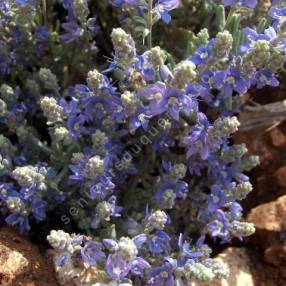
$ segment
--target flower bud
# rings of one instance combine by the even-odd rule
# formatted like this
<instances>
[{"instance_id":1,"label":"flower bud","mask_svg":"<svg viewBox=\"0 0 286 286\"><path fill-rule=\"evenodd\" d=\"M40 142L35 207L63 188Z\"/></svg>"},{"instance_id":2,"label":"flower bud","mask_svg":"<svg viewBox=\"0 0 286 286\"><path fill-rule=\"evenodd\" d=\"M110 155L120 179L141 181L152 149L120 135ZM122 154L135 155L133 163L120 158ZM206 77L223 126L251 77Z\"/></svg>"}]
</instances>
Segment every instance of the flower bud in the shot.
<instances>
[{"instance_id":1,"label":"flower bud","mask_svg":"<svg viewBox=\"0 0 286 286\"><path fill-rule=\"evenodd\" d=\"M52 73L50 69L45 68L41 68L38 74L39 78L40 81L44 88L51 91L58 92L59 92L59 87L57 77Z\"/></svg>"},{"instance_id":2,"label":"flower bud","mask_svg":"<svg viewBox=\"0 0 286 286\"><path fill-rule=\"evenodd\" d=\"M102 176L104 173L104 162L99 156L95 156L91 158L90 158L87 163L85 169L85 173L88 179L93 179L98 176Z\"/></svg>"},{"instance_id":3,"label":"flower bud","mask_svg":"<svg viewBox=\"0 0 286 286\"><path fill-rule=\"evenodd\" d=\"M115 52L116 61L124 66L128 66L132 65L135 61L136 51L135 47L135 43L131 35L127 34L124 30L120 28L115 28L117 29L113 29L111 36L111 37Z\"/></svg>"},{"instance_id":4,"label":"flower bud","mask_svg":"<svg viewBox=\"0 0 286 286\"><path fill-rule=\"evenodd\" d=\"M214 51L217 58L223 58L227 56L231 50L232 48L233 42L233 38L229 31L224 31L218 33L215 40Z\"/></svg>"},{"instance_id":5,"label":"flower bud","mask_svg":"<svg viewBox=\"0 0 286 286\"><path fill-rule=\"evenodd\" d=\"M63 111L62 107L58 105L57 101L53 98L49 97L43 97L40 102L41 107L45 116L48 120L48 124L51 124L62 121L63 119Z\"/></svg>"},{"instance_id":6,"label":"flower bud","mask_svg":"<svg viewBox=\"0 0 286 286\"><path fill-rule=\"evenodd\" d=\"M255 231L255 228L253 224L252 223L248 223L244 222L235 221L231 223L230 230L231 234L236 237L243 237L252 235Z\"/></svg>"},{"instance_id":7,"label":"flower bud","mask_svg":"<svg viewBox=\"0 0 286 286\"><path fill-rule=\"evenodd\" d=\"M47 235L47 239L50 244L54 249L61 250L67 249L71 241L71 238L69 234L61 230L52 230L48 236Z\"/></svg>"},{"instance_id":8,"label":"flower bud","mask_svg":"<svg viewBox=\"0 0 286 286\"><path fill-rule=\"evenodd\" d=\"M130 238L126 237L121 237L118 243L119 251L120 254L124 259L131 260L135 259L138 253L138 252L137 248L135 244Z\"/></svg>"},{"instance_id":9,"label":"flower bud","mask_svg":"<svg viewBox=\"0 0 286 286\"><path fill-rule=\"evenodd\" d=\"M74 5L74 13L76 17L81 23L85 23L89 13L88 5L87 0L74 0L73 3L74 1L73 7Z\"/></svg>"},{"instance_id":10,"label":"flower bud","mask_svg":"<svg viewBox=\"0 0 286 286\"><path fill-rule=\"evenodd\" d=\"M100 148L107 144L108 140L108 138L105 133L99 130L95 130L97 131L92 135L92 142L94 147L99 148Z\"/></svg>"},{"instance_id":11,"label":"flower bud","mask_svg":"<svg viewBox=\"0 0 286 286\"><path fill-rule=\"evenodd\" d=\"M53 132L53 136L55 141L58 142L64 142L62 143L66 145L70 143L71 143L71 137L68 129L62 126L60 127L56 127Z\"/></svg>"},{"instance_id":12,"label":"flower bud","mask_svg":"<svg viewBox=\"0 0 286 286\"><path fill-rule=\"evenodd\" d=\"M6 201L9 211L15 214L21 214L21 213L24 209L25 206L22 200L18 197L8 197L7 201Z\"/></svg>"},{"instance_id":13,"label":"flower bud","mask_svg":"<svg viewBox=\"0 0 286 286\"><path fill-rule=\"evenodd\" d=\"M150 49L147 53L147 57L149 61L154 67L155 69L163 65L167 58L166 52L163 50L158 46Z\"/></svg>"},{"instance_id":14,"label":"flower bud","mask_svg":"<svg viewBox=\"0 0 286 286\"><path fill-rule=\"evenodd\" d=\"M173 74L174 74L174 78L173 83L174 86L180 89L183 89L187 83L189 83L193 82L196 78L197 74L195 68L196 70L196 66L191 62L186 60L181 62L175 66Z\"/></svg>"},{"instance_id":15,"label":"flower bud","mask_svg":"<svg viewBox=\"0 0 286 286\"><path fill-rule=\"evenodd\" d=\"M249 182L243 182L239 184L238 184L237 188L237 192L236 195L239 201L240 200L245 199L249 193L253 190L252 184Z\"/></svg>"},{"instance_id":16,"label":"flower bud","mask_svg":"<svg viewBox=\"0 0 286 286\"><path fill-rule=\"evenodd\" d=\"M129 115L133 115L136 111L139 105L140 105L140 101L139 99L134 92L126 91L121 95L121 99L124 106L127 110L129 114Z\"/></svg>"},{"instance_id":17,"label":"flower bud","mask_svg":"<svg viewBox=\"0 0 286 286\"><path fill-rule=\"evenodd\" d=\"M93 71L89 71L87 76L87 80L88 86L96 92L101 88L103 87L103 75L100 73L95 69Z\"/></svg>"},{"instance_id":18,"label":"flower bud","mask_svg":"<svg viewBox=\"0 0 286 286\"><path fill-rule=\"evenodd\" d=\"M14 91L12 87L6 84L2 84L0 88L0 94L2 98L6 101L11 101L11 99L12 99L14 95Z\"/></svg>"},{"instance_id":19,"label":"flower bud","mask_svg":"<svg viewBox=\"0 0 286 286\"><path fill-rule=\"evenodd\" d=\"M18 184L24 187L30 186L32 185L44 183L45 177L44 175L39 173L37 168L32 166L25 166L23 167L16 167L14 171L12 173L13 178L18 182Z\"/></svg>"},{"instance_id":20,"label":"flower bud","mask_svg":"<svg viewBox=\"0 0 286 286\"><path fill-rule=\"evenodd\" d=\"M177 180L182 179L185 177L187 170L187 169L186 165L182 164L175 164L172 169L170 173L170 174L173 178Z\"/></svg>"},{"instance_id":21,"label":"flower bud","mask_svg":"<svg viewBox=\"0 0 286 286\"><path fill-rule=\"evenodd\" d=\"M4 102L1 98L0 100L0 118L3 117L5 117L8 113L7 106L5 102L5 100Z\"/></svg>"},{"instance_id":22,"label":"flower bud","mask_svg":"<svg viewBox=\"0 0 286 286\"><path fill-rule=\"evenodd\" d=\"M155 229L162 230L164 229L166 224L168 220L167 214L163 211L159 210L157 210L150 215L148 219L148 228L152 230Z\"/></svg>"}]
</instances>

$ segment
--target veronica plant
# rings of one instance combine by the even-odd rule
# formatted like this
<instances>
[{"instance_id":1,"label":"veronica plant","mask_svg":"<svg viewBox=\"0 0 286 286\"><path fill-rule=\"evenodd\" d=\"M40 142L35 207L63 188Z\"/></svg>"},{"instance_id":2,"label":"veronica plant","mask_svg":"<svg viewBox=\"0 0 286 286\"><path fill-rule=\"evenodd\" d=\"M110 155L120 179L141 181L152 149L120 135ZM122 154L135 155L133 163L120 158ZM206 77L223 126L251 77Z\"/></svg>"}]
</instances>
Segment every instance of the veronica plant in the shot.
<instances>
[{"instance_id":1,"label":"veronica plant","mask_svg":"<svg viewBox=\"0 0 286 286\"><path fill-rule=\"evenodd\" d=\"M227 276L229 271L211 257L212 250L206 242L212 239L225 243L234 238L240 239L253 233L253 225L242 221L243 211L240 202L253 189L246 172L258 164L258 157L246 157L246 146L232 144L231 137L239 128L239 112L248 90L279 85L279 74L285 62L285 4L276 1L269 9L269 15L255 25L243 26L250 14L255 17L257 1L223 1L216 6L217 15L221 16L215 32L205 29L193 34L186 57L178 59L158 45L153 44L153 26L160 20L170 23L172 11L185 3L173 0L143 1L110 1L110 5L122 12L122 21L131 10L143 26L143 38L148 37L147 46L120 27L114 28L109 36L114 50L103 67L99 59L90 70L88 64L80 63L83 55L93 59L93 42L104 25L96 28L96 17L91 15L87 1L81 0L56 2L18 1L4 1L1 12L3 55L1 59L0 118L1 125L0 148L0 192L1 214L6 223L18 226L23 232L60 212L58 228L64 225L71 233L60 230L51 230L48 240L56 252L57 270L65 280L74 279L84 272L91 280L90 285L186 286L193 282L206 282ZM29 16L22 24L20 16L24 10ZM45 54L42 65L35 50ZM24 46L25 60L19 56ZM81 80L81 75L86 69L86 80Z\"/></svg>"}]
</instances>

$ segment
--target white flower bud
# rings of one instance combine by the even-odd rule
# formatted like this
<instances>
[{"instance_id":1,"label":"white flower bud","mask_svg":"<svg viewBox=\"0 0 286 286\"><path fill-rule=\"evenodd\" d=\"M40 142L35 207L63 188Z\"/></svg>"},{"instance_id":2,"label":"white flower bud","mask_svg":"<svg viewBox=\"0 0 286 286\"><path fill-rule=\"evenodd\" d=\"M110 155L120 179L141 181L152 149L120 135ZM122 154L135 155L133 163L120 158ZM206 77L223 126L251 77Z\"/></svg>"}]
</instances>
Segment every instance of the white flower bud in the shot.
<instances>
[{"instance_id":1,"label":"white flower bud","mask_svg":"<svg viewBox=\"0 0 286 286\"><path fill-rule=\"evenodd\" d=\"M8 112L6 103L1 99L0 100L0 117L4 117L6 116Z\"/></svg>"},{"instance_id":2,"label":"white flower bud","mask_svg":"<svg viewBox=\"0 0 286 286\"><path fill-rule=\"evenodd\" d=\"M111 206L108 202L104 201L98 203L96 207L96 214L98 219L101 220L109 220L111 212L112 211Z\"/></svg>"},{"instance_id":3,"label":"white flower bud","mask_svg":"<svg viewBox=\"0 0 286 286\"><path fill-rule=\"evenodd\" d=\"M45 89L57 92L59 91L59 87L57 77L52 73L50 69L45 68L41 68L38 74L39 78L39 79L41 83Z\"/></svg>"},{"instance_id":4,"label":"white flower bud","mask_svg":"<svg viewBox=\"0 0 286 286\"><path fill-rule=\"evenodd\" d=\"M231 51L233 43L233 38L229 31L222 31L224 32L219 32L216 37L215 43L214 50L215 53L218 58L222 58L228 55L229 52Z\"/></svg>"},{"instance_id":5,"label":"white flower bud","mask_svg":"<svg viewBox=\"0 0 286 286\"><path fill-rule=\"evenodd\" d=\"M88 72L87 79L88 86L96 92L101 88L103 87L103 78L104 78L102 74L100 73L95 69L93 70Z\"/></svg>"},{"instance_id":6,"label":"white flower bud","mask_svg":"<svg viewBox=\"0 0 286 286\"><path fill-rule=\"evenodd\" d=\"M22 200L18 197L8 197L7 201L6 201L9 211L15 214L22 214L20 213L24 210L25 206Z\"/></svg>"},{"instance_id":7,"label":"white flower bud","mask_svg":"<svg viewBox=\"0 0 286 286\"><path fill-rule=\"evenodd\" d=\"M50 244L54 249L61 250L67 249L69 245L71 242L71 236L67 233L61 230L52 230L48 236L47 235L47 239Z\"/></svg>"},{"instance_id":8,"label":"white flower bud","mask_svg":"<svg viewBox=\"0 0 286 286\"><path fill-rule=\"evenodd\" d=\"M90 179L94 179L95 177L100 176L104 174L104 162L99 156L95 156L91 158L90 158L87 163L85 168L85 172L86 176Z\"/></svg>"},{"instance_id":9,"label":"white flower bud","mask_svg":"<svg viewBox=\"0 0 286 286\"><path fill-rule=\"evenodd\" d=\"M9 100L7 101L11 100L14 95L14 91L13 88L6 84L2 84L0 88L0 92L1 96L4 100Z\"/></svg>"},{"instance_id":10,"label":"white flower bud","mask_svg":"<svg viewBox=\"0 0 286 286\"><path fill-rule=\"evenodd\" d=\"M92 135L92 140L93 146L98 148L102 147L108 142L108 138L105 133L99 130L95 130L97 131Z\"/></svg>"},{"instance_id":11,"label":"white flower bud","mask_svg":"<svg viewBox=\"0 0 286 286\"><path fill-rule=\"evenodd\" d=\"M163 65L167 58L166 52L163 50L158 46L151 48L150 51L147 52L147 57L149 61L154 67L155 68L157 68Z\"/></svg>"},{"instance_id":12,"label":"white flower bud","mask_svg":"<svg viewBox=\"0 0 286 286\"><path fill-rule=\"evenodd\" d=\"M138 252L137 248L135 244L130 238L126 237L121 237L118 243L119 248L119 252L122 256L124 259L131 260L135 259L138 253Z\"/></svg>"},{"instance_id":13,"label":"white flower bud","mask_svg":"<svg viewBox=\"0 0 286 286\"><path fill-rule=\"evenodd\" d=\"M204 264L200 263L190 263L192 262L185 264L183 273L190 279L192 278L193 279L200 282L208 282L214 279L215 278L215 274L213 272L211 268L205 266Z\"/></svg>"},{"instance_id":14,"label":"white flower bud","mask_svg":"<svg viewBox=\"0 0 286 286\"><path fill-rule=\"evenodd\" d=\"M48 123L51 124L62 121L63 119L63 111L62 107L58 105L57 101L53 98L49 97L43 97L40 102L41 107L45 116L48 120Z\"/></svg>"},{"instance_id":15,"label":"white flower bud","mask_svg":"<svg viewBox=\"0 0 286 286\"><path fill-rule=\"evenodd\" d=\"M236 237L243 237L252 235L255 231L255 229L254 224L250 223L235 221L234 220L231 224L230 229L231 234Z\"/></svg>"},{"instance_id":16,"label":"white flower bud","mask_svg":"<svg viewBox=\"0 0 286 286\"><path fill-rule=\"evenodd\" d=\"M168 220L168 216L167 215L164 211L158 210L154 212L153 212L148 219L148 228L152 230L153 229L163 230L164 229L166 224Z\"/></svg>"},{"instance_id":17,"label":"white flower bud","mask_svg":"<svg viewBox=\"0 0 286 286\"><path fill-rule=\"evenodd\" d=\"M141 102L134 92L126 91L121 95L121 99L124 106L127 110L129 114L129 115L133 115L136 111Z\"/></svg>"},{"instance_id":18,"label":"white flower bud","mask_svg":"<svg viewBox=\"0 0 286 286\"><path fill-rule=\"evenodd\" d=\"M88 5L87 0L74 0L74 5L73 3L74 9L74 14L75 12L76 17L81 23L85 23L89 13Z\"/></svg>"},{"instance_id":19,"label":"white flower bud","mask_svg":"<svg viewBox=\"0 0 286 286\"><path fill-rule=\"evenodd\" d=\"M171 176L175 178L176 179L183 179L185 177L187 170L187 169L186 165L185 165L181 163L182 164L175 164L172 169L171 172Z\"/></svg>"},{"instance_id":20,"label":"white flower bud","mask_svg":"<svg viewBox=\"0 0 286 286\"><path fill-rule=\"evenodd\" d=\"M245 199L249 193L253 190L252 184L249 182L243 182L239 184L238 183L237 190L237 198L240 200Z\"/></svg>"},{"instance_id":21,"label":"white flower bud","mask_svg":"<svg viewBox=\"0 0 286 286\"><path fill-rule=\"evenodd\" d=\"M37 168L29 165L29 166L20 167L16 167L14 171L12 173L13 178L17 181L19 185L24 186L30 186L34 184L42 185L40 184L43 183L45 179L45 177L43 174L39 173Z\"/></svg>"},{"instance_id":22,"label":"white flower bud","mask_svg":"<svg viewBox=\"0 0 286 286\"><path fill-rule=\"evenodd\" d=\"M174 71L174 76L173 85L178 88L181 89L183 89L187 83L191 83L195 80L196 80L197 73L196 72L196 66L191 62L186 60L181 62L175 66Z\"/></svg>"},{"instance_id":23,"label":"white flower bud","mask_svg":"<svg viewBox=\"0 0 286 286\"><path fill-rule=\"evenodd\" d=\"M111 37L115 52L116 60L121 64L125 66L129 66L133 64L135 61L136 52L134 40L132 39L131 35L127 34L123 29L119 28L115 28L112 32Z\"/></svg>"},{"instance_id":24,"label":"white flower bud","mask_svg":"<svg viewBox=\"0 0 286 286\"><path fill-rule=\"evenodd\" d=\"M53 133L54 139L57 142L63 142L65 144L69 144L71 141L71 137L68 129L62 126L61 127L57 127L55 128Z\"/></svg>"}]
</instances>

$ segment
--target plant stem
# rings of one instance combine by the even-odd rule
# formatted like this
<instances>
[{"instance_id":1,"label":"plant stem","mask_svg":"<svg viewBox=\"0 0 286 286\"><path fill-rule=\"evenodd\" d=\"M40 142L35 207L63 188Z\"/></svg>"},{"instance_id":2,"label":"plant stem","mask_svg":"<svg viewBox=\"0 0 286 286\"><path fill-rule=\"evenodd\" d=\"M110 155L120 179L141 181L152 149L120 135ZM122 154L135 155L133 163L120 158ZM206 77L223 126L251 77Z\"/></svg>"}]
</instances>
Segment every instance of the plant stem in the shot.
<instances>
[{"instance_id":1,"label":"plant stem","mask_svg":"<svg viewBox=\"0 0 286 286\"><path fill-rule=\"evenodd\" d=\"M47 21L48 23L47 16L47 5L46 0L42 0L43 17L44 21L44 25L47 26Z\"/></svg>"},{"instance_id":2,"label":"plant stem","mask_svg":"<svg viewBox=\"0 0 286 286\"><path fill-rule=\"evenodd\" d=\"M236 11L236 6L232 6L228 14L225 25L225 29L229 29L230 28L229 25L231 24L232 18Z\"/></svg>"},{"instance_id":3,"label":"plant stem","mask_svg":"<svg viewBox=\"0 0 286 286\"><path fill-rule=\"evenodd\" d=\"M148 6L147 23L149 32L148 37L148 48L151 49L152 47L152 26L153 22L152 15L153 4L153 0L148 0Z\"/></svg>"}]
</instances>

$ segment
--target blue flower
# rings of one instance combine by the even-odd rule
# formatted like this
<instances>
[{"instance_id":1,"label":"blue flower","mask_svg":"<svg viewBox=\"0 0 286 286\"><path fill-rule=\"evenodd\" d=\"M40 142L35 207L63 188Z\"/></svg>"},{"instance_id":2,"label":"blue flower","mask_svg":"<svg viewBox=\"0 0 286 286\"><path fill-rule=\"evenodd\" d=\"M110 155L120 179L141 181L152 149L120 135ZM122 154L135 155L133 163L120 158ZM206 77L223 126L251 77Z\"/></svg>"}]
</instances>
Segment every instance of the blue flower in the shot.
<instances>
[{"instance_id":1,"label":"blue flower","mask_svg":"<svg viewBox=\"0 0 286 286\"><path fill-rule=\"evenodd\" d=\"M205 160L207 159L209 153L208 138L208 130L210 126L206 116L204 114L200 113L199 114L199 118L198 122L195 126L191 128L191 132L189 136L188 136L183 139L183 143L187 146L187 156L188 158L198 153L199 153L202 159Z\"/></svg>"},{"instance_id":2,"label":"blue flower","mask_svg":"<svg viewBox=\"0 0 286 286\"><path fill-rule=\"evenodd\" d=\"M242 210L243 210L240 204L236 202L232 202L230 205L229 209L231 214L231 216L233 220L237 220L241 219L242 214Z\"/></svg>"},{"instance_id":3,"label":"blue flower","mask_svg":"<svg viewBox=\"0 0 286 286\"><path fill-rule=\"evenodd\" d=\"M111 279L120 279L126 277L131 269L131 263L127 260L123 258L120 254L116 253L114 254L110 254L107 259L106 264L106 271L108 275Z\"/></svg>"},{"instance_id":4,"label":"blue flower","mask_svg":"<svg viewBox=\"0 0 286 286\"><path fill-rule=\"evenodd\" d=\"M140 234L136 236L132 239L126 238L121 238L118 244L115 240L108 239L104 241L105 246L114 253L109 255L105 267L106 271L110 278L115 279L121 279L127 276L130 271L135 275L142 276L145 269L150 268L149 263L144 259L138 256L137 258L138 251L146 241L146 234ZM123 247L123 250L120 248Z\"/></svg>"},{"instance_id":5,"label":"blue flower","mask_svg":"<svg viewBox=\"0 0 286 286\"><path fill-rule=\"evenodd\" d=\"M171 17L169 13L172 10L176 9L179 5L179 0L158 0L154 7L153 12L167 24L171 22Z\"/></svg>"},{"instance_id":6,"label":"blue flower","mask_svg":"<svg viewBox=\"0 0 286 286\"><path fill-rule=\"evenodd\" d=\"M57 261L57 265L61 267L65 265L66 265L66 264L68 261L68 256L66 255L64 255L60 257Z\"/></svg>"},{"instance_id":7,"label":"blue flower","mask_svg":"<svg viewBox=\"0 0 286 286\"><path fill-rule=\"evenodd\" d=\"M22 234L30 230L31 227L30 226L29 221L27 216L21 216L17 214L11 214L6 217L5 221L8 225L12 225L13 226L18 224L19 226L19 230Z\"/></svg>"},{"instance_id":8,"label":"blue flower","mask_svg":"<svg viewBox=\"0 0 286 286\"><path fill-rule=\"evenodd\" d=\"M191 259L192 260L199 260L197 259L201 257L205 254L201 251L193 250L190 247L190 243L186 241L183 240L183 236L181 233L178 240L178 245L180 252L178 261L179 265L183 265L185 264L187 260ZM200 239L197 244L197 246L200 246L201 242Z\"/></svg>"},{"instance_id":9,"label":"blue flower","mask_svg":"<svg viewBox=\"0 0 286 286\"><path fill-rule=\"evenodd\" d=\"M152 117L151 113L149 109L144 107L140 107L136 112L134 116L132 116L130 123L130 132L133 133L140 127L142 127L146 132L149 124L149 122Z\"/></svg>"},{"instance_id":10,"label":"blue flower","mask_svg":"<svg viewBox=\"0 0 286 286\"><path fill-rule=\"evenodd\" d=\"M103 176L95 179L90 183L90 187L89 192L91 198L94 199L105 199L107 196L115 187L114 183L110 180L113 178L107 176Z\"/></svg>"},{"instance_id":11,"label":"blue flower","mask_svg":"<svg viewBox=\"0 0 286 286\"><path fill-rule=\"evenodd\" d=\"M211 193L207 195L208 206L208 210L211 212L215 212L216 211L225 205L227 202L228 201L226 195L224 191L221 187L217 185L213 185L211 188Z\"/></svg>"},{"instance_id":12,"label":"blue flower","mask_svg":"<svg viewBox=\"0 0 286 286\"><path fill-rule=\"evenodd\" d=\"M142 277L144 273L145 270L151 268L151 265L144 259L140 257L137 257L132 261L130 266L131 268L131 272L136 275ZM122 286L124 286L123 284Z\"/></svg>"},{"instance_id":13,"label":"blue flower","mask_svg":"<svg viewBox=\"0 0 286 286\"><path fill-rule=\"evenodd\" d=\"M66 43L70 43L74 41L83 35L84 31L84 29L80 27L77 23L73 22L67 22L62 24L62 27L64 30L66 32L59 37Z\"/></svg>"},{"instance_id":14,"label":"blue flower","mask_svg":"<svg viewBox=\"0 0 286 286\"><path fill-rule=\"evenodd\" d=\"M163 83L157 82L150 91L153 93L149 94L150 106L150 110L151 114L155 115L159 115L167 111L174 120L179 121L179 115L181 111L187 115L193 110L196 109L196 101L192 100L191 96L186 94L183 92L171 88L167 88ZM146 91L148 92L148 88Z\"/></svg>"},{"instance_id":15,"label":"blue flower","mask_svg":"<svg viewBox=\"0 0 286 286\"><path fill-rule=\"evenodd\" d=\"M271 70L267 69L261 69L263 70L259 70L255 75L255 76L252 81L253 81L253 85L256 85L257 88L260 89L267 85L270 86L275 87L279 86L279 82L275 75Z\"/></svg>"},{"instance_id":16,"label":"blue flower","mask_svg":"<svg viewBox=\"0 0 286 286\"><path fill-rule=\"evenodd\" d=\"M242 52L246 52L252 47L254 43L260 40L270 41L274 40L277 36L277 35L274 29L271 27L265 30L266 31L262 34L257 33L255 30L248 27L243 29L243 33L245 37L246 41L246 42L242 44L239 48L240 51Z\"/></svg>"},{"instance_id":17,"label":"blue flower","mask_svg":"<svg viewBox=\"0 0 286 286\"><path fill-rule=\"evenodd\" d=\"M196 65L202 65L207 63L213 56L213 51L211 46L210 48L209 44L207 47L203 46L199 47L195 54L187 58L189 60L195 64Z\"/></svg>"},{"instance_id":18,"label":"blue flower","mask_svg":"<svg viewBox=\"0 0 286 286\"><path fill-rule=\"evenodd\" d=\"M164 196L171 192L174 196L174 198L172 199L178 198L180 199L185 198L188 192L188 185L186 182L179 180L175 182L169 181L171 180L165 180L167 181L163 182L159 189L156 192L155 197L158 203L163 202L164 200ZM175 203L174 201L173 204Z\"/></svg>"},{"instance_id":19,"label":"blue flower","mask_svg":"<svg viewBox=\"0 0 286 286\"><path fill-rule=\"evenodd\" d=\"M207 229L211 236L214 237L219 237L226 241L230 238L228 237L229 233L229 230L230 224L229 220L226 215L222 210L217 210L212 222L211 222L207 225Z\"/></svg>"},{"instance_id":20,"label":"blue flower","mask_svg":"<svg viewBox=\"0 0 286 286\"><path fill-rule=\"evenodd\" d=\"M46 202L43 201L43 200L36 196L34 196L31 203L31 208L33 215L37 221L42 221L46 219L46 210L45 212L46 206Z\"/></svg>"},{"instance_id":21,"label":"blue flower","mask_svg":"<svg viewBox=\"0 0 286 286\"><path fill-rule=\"evenodd\" d=\"M35 34L36 38L39 42L43 42L48 40L49 36L49 31L47 27L43 26L38 26L36 29Z\"/></svg>"},{"instance_id":22,"label":"blue flower","mask_svg":"<svg viewBox=\"0 0 286 286\"><path fill-rule=\"evenodd\" d=\"M286 15L286 7L271 7L269 11L269 13L270 17L271 17L276 20L284 20L284 18Z\"/></svg>"},{"instance_id":23,"label":"blue flower","mask_svg":"<svg viewBox=\"0 0 286 286\"><path fill-rule=\"evenodd\" d=\"M170 259L166 258L163 265L155 268L149 272L149 276L150 278L148 282L147 283L148 286L163 286L161 285L168 286L175 286L175 282L173 274L174 266L175 266L172 260L173 259Z\"/></svg>"},{"instance_id":24,"label":"blue flower","mask_svg":"<svg viewBox=\"0 0 286 286\"><path fill-rule=\"evenodd\" d=\"M20 5L21 6L30 5L34 5L36 4L38 0L16 0L16 4Z\"/></svg>"},{"instance_id":25,"label":"blue flower","mask_svg":"<svg viewBox=\"0 0 286 286\"><path fill-rule=\"evenodd\" d=\"M96 266L97 262L101 260L104 260L106 257L103 251L102 250L102 244L98 242L91 241L87 241L84 246L81 250L81 254L83 261L89 265L94 266Z\"/></svg>"},{"instance_id":26,"label":"blue flower","mask_svg":"<svg viewBox=\"0 0 286 286\"><path fill-rule=\"evenodd\" d=\"M111 0L110 2L116 7L120 7L124 4L131 5L138 5L140 4L140 0Z\"/></svg>"},{"instance_id":27,"label":"blue flower","mask_svg":"<svg viewBox=\"0 0 286 286\"><path fill-rule=\"evenodd\" d=\"M236 68L232 68L222 71L217 71L214 75L214 80L218 85L221 84L222 88L221 94L225 97L227 97L232 96L232 95L234 91L238 93L240 95L242 95L246 93L250 86L250 80L245 79L241 74Z\"/></svg>"},{"instance_id":28,"label":"blue flower","mask_svg":"<svg viewBox=\"0 0 286 286\"><path fill-rule=\"evenodd\" d=\"M150 252L154 254L167 254L170 250L170 243L171 239L168 234L163 231L159 230L157 230L155 234L151 236L148 240L148 247Z\"/></svg>"}]
</instances>

